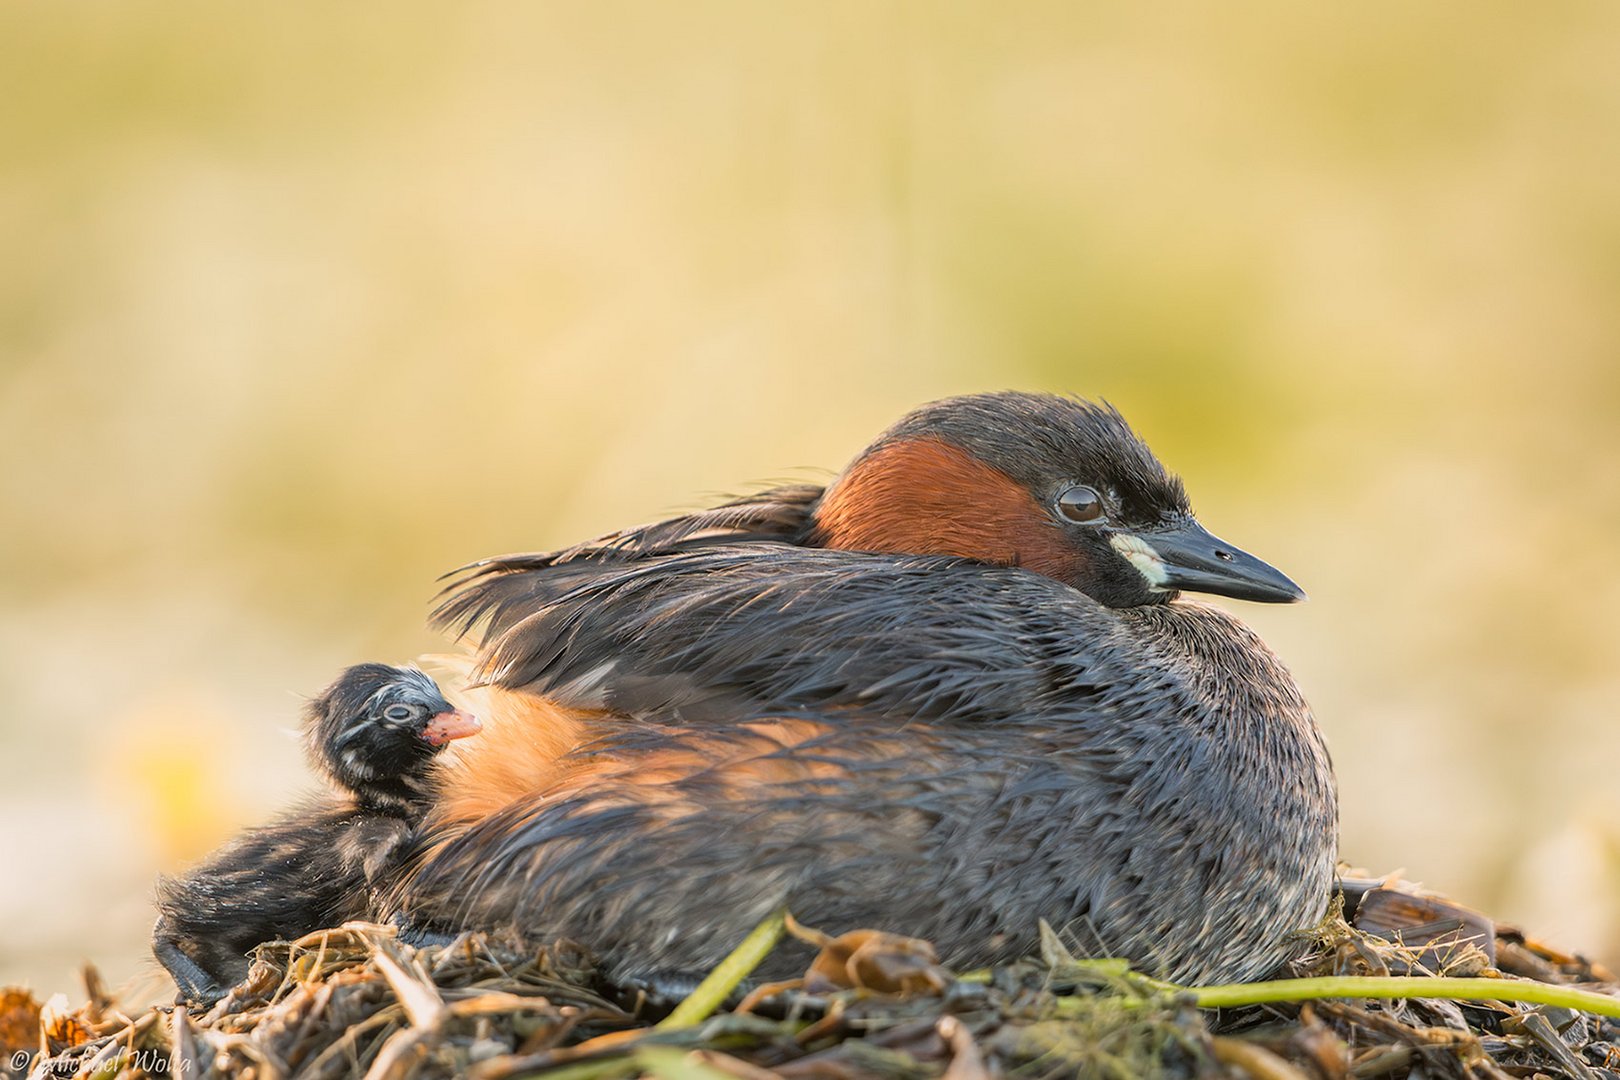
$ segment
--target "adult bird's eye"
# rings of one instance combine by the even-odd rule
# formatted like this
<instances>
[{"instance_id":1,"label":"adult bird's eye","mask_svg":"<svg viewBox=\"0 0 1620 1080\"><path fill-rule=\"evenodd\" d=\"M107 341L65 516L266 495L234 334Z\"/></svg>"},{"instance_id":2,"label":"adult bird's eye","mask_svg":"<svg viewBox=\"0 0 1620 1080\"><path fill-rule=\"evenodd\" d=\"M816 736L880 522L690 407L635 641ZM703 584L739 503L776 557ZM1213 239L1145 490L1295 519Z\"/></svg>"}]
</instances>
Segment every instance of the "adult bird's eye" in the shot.
<instances>
[{"instance_id":1,"label":"adult bird's eye","mask_svg":"<svg viewBox=\"0 0 1620 1080\"><path fill-rule=\"evenodd\" d=\"M1063 490L1056 499L1055 507L1059 515L1068 521L1079 524L1088 524L1100 521L1104 516L1104 507L1101 497L1093 488L1082 485L1074 485Z\"/></svg>"},{"instance_id":2,"label":"adult bird's eye","mask_svg":"<svg viewBox=\"0 0 1620 1080\"><path fill-rule=\"evenodd\" d=\"M409 706L401 705L393 705L386 710L385 715L387 719L395 721L407 721L413 718L413 711Z\"/></svg>"}]
</instances>

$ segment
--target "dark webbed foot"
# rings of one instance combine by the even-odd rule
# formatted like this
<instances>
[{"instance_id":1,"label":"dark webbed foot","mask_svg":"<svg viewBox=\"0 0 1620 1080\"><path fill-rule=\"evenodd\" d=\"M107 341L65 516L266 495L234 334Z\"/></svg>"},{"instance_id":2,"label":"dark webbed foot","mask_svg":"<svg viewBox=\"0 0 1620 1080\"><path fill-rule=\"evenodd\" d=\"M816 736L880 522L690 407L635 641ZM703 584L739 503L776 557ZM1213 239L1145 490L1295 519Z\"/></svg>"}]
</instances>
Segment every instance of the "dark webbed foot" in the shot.
<instances>
[{"instance_id":1,"label":"dark webbed foot","mask_svg":"<svg viewBox=\"0 0 1620 1080\"><path fill-rule=\"evenodd\" d=\"M611 976L607 981L608 997L627 1010L644 1019L659 1018L669 1013L696 989L708 973L674 969L659 969L649 972ZM746 983L731 995L731 1001L738 1000L750 987Z\"/></svg>"},{"instance_id":2,"label":"dark webbed foot","mask_svg":"<svg viewBox=\"0 0 1620 1080\"><path fill-rule=\"evenodd\" d=\"M153 954L171 975L179 990L176 1004L210 1006L225 994L225 989L221 987L216 979L179 947L178 939L164 933L161 923L153 941Z\"/></svg>"},{"instance_id":3,"label":"dark webbed foot","mask_svg":"<svg viewBox=\"0 0 1620 1080\"><path fill-rule=\"evenodd\" d=\"M443 947L451 944L458 939L461 935L448 933L412 922L405 914L396 914L390 919L390 923L397 928L399 941L415 948L434 946Z\"/></svg>"}]
</instances>

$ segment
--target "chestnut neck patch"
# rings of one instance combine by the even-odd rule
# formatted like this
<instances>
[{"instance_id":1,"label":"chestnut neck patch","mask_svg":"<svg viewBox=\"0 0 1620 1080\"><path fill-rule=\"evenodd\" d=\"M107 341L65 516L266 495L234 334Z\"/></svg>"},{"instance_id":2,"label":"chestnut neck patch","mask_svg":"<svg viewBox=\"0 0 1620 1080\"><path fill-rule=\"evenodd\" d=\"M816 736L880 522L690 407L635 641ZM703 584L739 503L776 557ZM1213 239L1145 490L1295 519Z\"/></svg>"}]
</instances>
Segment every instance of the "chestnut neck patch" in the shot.
<instances>
[{"instance_id":1,"label":"chestnut neck patch","mask_svg":"<svg viewBox=\"0 0 1620 1080\"><path fill-rule=\"evenodd\" d=\"M830 487L816 511L816 541L824 547L855 551L950 555L1023 568L1072 583L1082 570L1083 556L1024 485L965 451L935 438L923 437L892 442L863 457Z\"/></svg>"}]
</instances>

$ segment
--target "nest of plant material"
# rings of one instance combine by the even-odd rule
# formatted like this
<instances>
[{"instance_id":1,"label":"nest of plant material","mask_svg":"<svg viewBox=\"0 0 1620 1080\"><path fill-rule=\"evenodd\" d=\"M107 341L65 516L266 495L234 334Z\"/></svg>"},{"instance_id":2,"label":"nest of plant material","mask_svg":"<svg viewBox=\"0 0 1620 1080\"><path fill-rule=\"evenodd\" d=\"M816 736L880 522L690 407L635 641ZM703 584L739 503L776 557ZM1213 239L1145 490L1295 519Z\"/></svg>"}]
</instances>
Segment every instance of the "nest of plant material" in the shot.
<instances>
[{"instance_id":1,"label":"nest of plant material","mask_svg":"<svg viewBox=\"0 0 1620 1080\"><path fill-rule=\"evenodd\" d=\"M1554 951L1459 906L1394 883L1347 882L1344 905L1308 935L1289 976L1407 976L1440 990L1494 978L1505 999L1458 1000L1453 994L1385 1000L1337 998L1206 1008L1199 1001L1232 998L1153 981L1116 961L1078 961L1047 931L1040 956L989 971L952 973L939 966L927 942L864 930L832 938L786 923L821 950L804 979L727 994L754 961L737 954L672 1014L662 1017L601 981L587 953L566 945L539 948L472 933L447 946L412 949L385 927L359 923L258 949L250 977L205 1014L174 1006L126 1016L90 974L86 1005L39 1005L24 991L0 996L0 1039L13 1072L42 1078L77 1076L389 1078L464 1076L487 1080L543 1075L582 1080L644 1076L683 1080L779 1077L857 1078L1139 1076L1314 1078L1563 1076L1620 1080L1620 1021L1597 1012L1620 1013L1620 1000L1579 992L1613 993L1613 976L1594 964ZM1510 999L1565 994L1593 1011ZM717 1011L699 1001L706 993L729 1001Z\"/></svg>"}]
</instances>

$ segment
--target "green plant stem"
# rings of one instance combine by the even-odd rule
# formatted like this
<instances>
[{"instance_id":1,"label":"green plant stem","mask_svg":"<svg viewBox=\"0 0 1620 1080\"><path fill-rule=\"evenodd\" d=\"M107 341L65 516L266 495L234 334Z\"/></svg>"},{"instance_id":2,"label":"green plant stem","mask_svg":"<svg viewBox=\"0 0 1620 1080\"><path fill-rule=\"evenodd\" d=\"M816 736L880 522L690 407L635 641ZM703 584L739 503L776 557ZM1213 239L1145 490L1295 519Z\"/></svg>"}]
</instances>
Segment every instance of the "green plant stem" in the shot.
<instances>
[{"instance_id":1,"label":"green plant stem","mask_svg":"<svg viewBox=\"0 0 1620 1080\"><path fill-rule=\"evenodd\" d=\"M1620 998L1564 986L1530 981L1484 978L1333 976L1187 988L1164 984L1166 989L1189 993L1200 1007L1210 1008L1335 998L1384 999L1438 998L1473 1001L1506 1001L1559 1006L1620 1019Z\"/></svg>"},{"instance_id":2,"label":"green plant stem","mask_svg":"<svg viewBox=\"0 0 1620 1080\"><path fill-rule=\"evenodd\" d=\"M656 1030L669 1031L692 1027L706 1019L721 1007L737 986L753 972L783 937L787 910L780 907L754 928L739 946L735 949L663 1020L654 1026Z\"/></svg>"}]
</instances>

